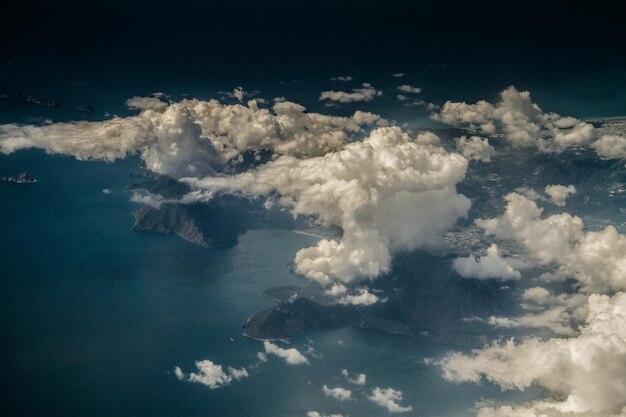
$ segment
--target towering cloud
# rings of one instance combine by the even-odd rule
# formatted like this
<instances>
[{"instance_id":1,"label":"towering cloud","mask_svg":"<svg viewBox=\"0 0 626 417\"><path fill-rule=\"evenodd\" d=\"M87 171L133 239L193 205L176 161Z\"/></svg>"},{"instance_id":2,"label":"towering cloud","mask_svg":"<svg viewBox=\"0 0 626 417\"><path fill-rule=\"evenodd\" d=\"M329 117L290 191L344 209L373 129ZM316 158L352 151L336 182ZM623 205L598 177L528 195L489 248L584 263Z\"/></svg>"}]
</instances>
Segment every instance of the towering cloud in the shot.
<instances>
[{"instance_id":1,"label":"towering cloud","mask_svg":"<svg viewBox=\"0 0 626 417\"><path fill-rule=\"evenodd\" d=\"M283 205L290 207L294 215L312 216L325 226L335 225L343 229L343 237L339 240L322 239L316 246L300 250L295 258L297 271L323 284L332 284L334 280L347 282L360 278L373 278L388 271L393 252L434 246L441 242L440 235L454 224L459 217L465 216L470 206L469 200L456 192L455 186L465 175L467 161L458 154L449 154L431 140L420 143L422 136L415 142L399 128L377 128L365 140L348 144L344 149L318 157L303 159L285 156L270 162L254 170L232 177L209 177L199 180L188 180L196 187L207 190L223 189L256 195L277 193Z\"/></svg>"}]
</instances>

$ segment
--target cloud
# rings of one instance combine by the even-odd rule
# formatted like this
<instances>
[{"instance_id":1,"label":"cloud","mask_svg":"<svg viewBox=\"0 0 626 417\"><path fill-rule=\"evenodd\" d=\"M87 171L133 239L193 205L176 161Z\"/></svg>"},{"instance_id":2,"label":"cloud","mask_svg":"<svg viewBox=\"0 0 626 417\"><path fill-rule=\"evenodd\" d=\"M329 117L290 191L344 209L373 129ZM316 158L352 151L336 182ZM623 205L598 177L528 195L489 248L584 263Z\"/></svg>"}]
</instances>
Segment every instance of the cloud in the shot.
<instances>
[{"instance_id":1,"label":"cloud","mask_svg":"<svg viewBox=\"0 0 626 417\"><path fill-rule=\"evenodd\" d=\"M365 374L356 374L354 378L351 378L349 373L347 369L343 369L341 372L348 383L355 385L364 386L366 383L367 379Z\"/></svg>"},{"instance_id":2,"label":"cloud","mask_svg":"<svg viewBox=\"0 0 626 417\"><path fill-rule=\"evenodd\" d=\"M286 349L281 348L274 344L266 340L264 344L265 353L275 355L285 360L288 364L293 365L308 364L308 359L301 354L298 350L294 348Z\"/></svg>"},{"instance_id":3,"label":"cloud","mask_svg":"<svg viewBox=\"0 0 626 417\"><path fill-rule=\"evenodd\" d=\"M356 288L356 294L352 294L344 295L338 298L338 303L346 305L361 305L366 306L371 305L377 303L381 301L379 297L374 294L370 293L367 288ZM332 289L338 287L336 286L342 284L335 284L331 287L331 291L326 293L329 295L333 295Z\"/></svg>"},{"instance_id":4,"label":"cloud","mask_svg":"<svg viewBox=\"0 0 626 417\"><path fill-rule=\"evenodd\" d=\"M546 399L516 406L486 407L479 412L479 416L589 416L606 416L622 414L626 408L626 294L621 292L611 296L594 294L589 297L586 321L578 336L564 339L557 338L546 340L530 338L518 343L510 340L502 344L496 343L467 355L459 353L450 354L441 362L444 378L458 382L478 382L483 377L505 389L523 390L535 384L545 388L551 394Z\"/></svg>"},{"instance_id":5,"label":"cloud","mask_svg":"<svg viewBox=\"0 0 626 417\"><path fill-rule=\"evenodd\" d=\"M239 380L248 377L249 375L246 368L237 369L232 367L228 367L226 373L223 369L221 365L216 364L209 360L204 360L200 361L196 361L195 364L198 372L192 372L187 375L182 371L180 367L175 367L174 372L176 376L179 380L202 384L207 386L211 389L215 389L228 384L235 380Z\"/></svg>"},{"instance_id":6,"label":"cloud","mask_svg":"<svg viewBox=\"0 0 626 417\"><path fill-rule=\"evenodd\" d=\"M626 137L615 135L602 135L599 139L591 144L592 148L596 151L599 156L609 159L626 159Z\"/></svg>"},{"instance_id":7,"label":"cloud","mask_svg":"<svg viewBox=\"0 0 626 417\"><path fill-rule=\"evenodd\" d=\"M387 123L379 116L371 113L356 111L352 117L338 117L306 112L303 106L290 102L276 102L272 109L259 109L253 99L246 105L224 105L216 100L203 101L194 99L170 104L163 110L144 109L138 116L122 118L117 117L100 122L76 122L36 125L0 125L0 151L6 154L27 148L40 148L52 153L71 155L80 160L96 159L110 161L130 155L139 154L151 171L176 177L209 175L222 168L229 161L235 161L243 153L249 151L267 150L280 155L289 155L299 158L322 155L340 149L366 126Z\"/></svg>"},{"instance_id":8,"label":"cloud","mask_svg":"<svg viewBox=\"0 0 626 417\"><path fill-rule=\"evenodd\" d=\"M167 107L167 103L156 97L134 97L127 100L126 104L129 108L143 111L146 110L152 110L158 112L164 111Z\"/></svg>"},{"instance_id":9,"label":"cloud","mask_svg":"<svg viewBox=\"0 0 626 417\"><path fill-rule=\"evenodd\" d=\"M396 72L398 73L392 73L391 76L395 78L399 78L404 77L405 73L401 72Z\"/></svg>"},{"instance_id":10,"label":"cloud","mask_svg":"<svg viewBox=\"0 0 626 417\"><path fill-rule=\"evenodd\" d=\"M460 275L465 278L494 279L508 280L521 278L521 273L513 268L509 259L501 257L500 250L496 244L492 244L487 250L486 255L478 258L471 255L466 258L458 258L453 261L453 269Z\"/></svg>"},{"instance_id":11,"label":"cloud","mask_svg":"<svg viewBox=\"0 0 626 417\"><path fill-rule=\"evenodd\" d=\"M320 94L319 101L327 100L332 102L345 103L369 101L373 100L377 96L383 95L381 91L377 90L369 83L363 83L361 88L356 88L349 92L330 90L332 91L324 91Z\"/></svg>"},{"instance_id":12,"label":"cloud","mask_svg":"<svg viewBox=\"0 0 626 417\"><path fill-rule=\"evenodd\" d=\"M500 92L500 100L495 106L482 99L474 104L447 101L438 113L433 114L433 119L449 125L463 127L488 135L503 135L511 146L523 148L534 147L543 152L558 152L573 146L580 146L587 145L593 140L594 130L592 125L570 117L562 117L555 113L544 113L538 105L532 102L529 91L518 91L513 85Z\"/></svg>"},{"instance_id":13,"label":"cloud","mask_svg":"<svg viewBox=\"0 0 626 417\"><path fill-rule=\"evenodd\" d=\"M371 401L382 407L386 408L389 412L394 413L403 413L408 412L413 410L412 406L402 406L397 403L403 400L402 392L401 391L390 388L383 389L379 387L373 388L371 395L367 397Z\"/></svg>"},{"instance_id":14,"label":"cloud","mask_svg":"<svg viewBox=\"0 0 626 417\"><path fill-rule=\"evenodd\" d=\"M554 204L560 207L564 207L568 198L572 195L576 193L576 188L572 185L565 186L561 185L547 185L545 188L545 193L550 197L550 201Z\"/></svg>"},{"instance_id":15,"label":"cloud","mask_svg":"<svg viewBox=\"0 0 626 417\"><path fill-rule=\"evenodd\" d=\"M540 266L557 266L556 274L552 274L551 278L573 278L577 280L582 291L586 293L620 291L626 290L626 236L622 235L612 225L596 232L584 230L584 223L579 217L564 213L556 214L545 218L541 217L543 211L535 202L520 194L513 193L506 195L507 207L502 217L484 220L477 220L477 224L489 235L493 235L501 239L510 239L521 245Z\"/></svg>"},{"instance_id":16,"label":"cloud","mask_svg":"<svg viewBox=\"0 0 626 417\"><path fill-rule=\"evenodd\" d=\"M398 90L404 93L415 94L420 94L422 90L421 89L421 88L405 84L397 87Z\"/></svg>"},{"instance_id":17,"label":"cloud","mask_svg":"<svg viewBox=\"0 0 626 417\"><path fill-rule=\"evenodd\" d=\"M328 415L318 413L320 412L314 411L308 411L306 414L307 417L345 417L341 414L334 414Z\"/></svg>"},{"instance_id":18,"label":"cloud","mask_svg":"<svg viewBox=\"0 0 626 417\"><path fill-rule=\"evenodd\" d=\"M336 399L341 401L350 400L352 395L352 391L339 387L334 388L330 388L326 385L323 385L322 390L326 396L330 396Z\"/></svg>"},{"instance_id":19,"label":"cloud","mask_svg":"<svg viewBox=\"0 0 626 417\"><path fill-rule=\"evenodd\" d=\"M487 163L491 161L491 157L495 155L495 150L489 143L488 139L483 139L477 136L472 136L468 139L466 136L462 136L456 139L455 139L457 151L461 153L466 159L479 161Z\"/></svg>"},{"instance_id":20,"label":"cloud","mask_svg":"<svg viewBox=\"0 0 626 417\"><path fill-rule=\"evenodd\" d=\"M442 244L441 235L455 224L458 218L466 216L471 201L456 192L455 185L464 178L468 162L458 154L450 154L438 146L419 142L421 138L435 136L421 135L414 141L398 127L376 129L364 140L348 144L342 150L317 157L301 160L291 157L278 158L254 170L232 177L208 177L198 180L187 180L193 187L205 190L227 190L255 195L279 194L279 203L290 208L293 214L314 217L323 226L340 226L344 236L339 240L321 239L316 246L300 250L295 257L296 271L329 287L337 281L348 282L358 279L373 278L389 271L392 254L397 251L433 247Z\"/></svg>"},{"instance_id":21,"label":"cloud","mask_svg":"<svg viewBox=\"0 0 626 417\"><path fill-rule=\"evenodd\" d=\"M332 82L333 81L348 82L352 80L353 78L352 76L348 75L344 76L341 76L331 77Z\"/></svg>"}]
</instances>

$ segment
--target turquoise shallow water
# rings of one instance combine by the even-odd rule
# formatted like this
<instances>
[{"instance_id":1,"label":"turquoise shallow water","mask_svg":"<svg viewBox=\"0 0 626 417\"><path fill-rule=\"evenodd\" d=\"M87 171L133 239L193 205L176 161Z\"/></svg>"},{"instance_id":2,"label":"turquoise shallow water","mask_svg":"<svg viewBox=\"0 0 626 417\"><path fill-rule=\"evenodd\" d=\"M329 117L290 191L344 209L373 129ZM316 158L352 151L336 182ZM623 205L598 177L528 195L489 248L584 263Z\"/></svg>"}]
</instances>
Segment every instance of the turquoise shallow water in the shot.
<instances>
[{"instance_id":1,"label":"turquoise shallow water","mask_svg":"<svg viewBox=\"0 0 626 417\"><path fill-rule=\"evenodd\" d=\"M256 368L256 352L262 350L261 342L241 337L241 326L249 315L272 305L273 301L261 295L266 288L278 285L304 285L306 280L292 274L286 267L298 249L313 243L314 238L283 230L249 231L232 250L206 250L175 237L133 232L131 212L136 206L129 201L129 173L136 172L137 161L132 158L112 164L82 162L37 151L23 151L10 156L0 156L0 176L26 171L40 180L33 185L0 184L0 247L1 275L0 309L2 401L7 416L304 416L308 409L367 417L386 414L364 397L374 385L403 390L406 404L411 404L416 412L407 415L436 416L466 415L473 402L483 397L504 398L495 387L451 384L441 380L439 368L424 365L423 358L437 356L451 347L433 343L426 338L393 337L379 332L348 328L302 336L293 345L303 352L312 347L316 357L309 355L310 365L292 366L275 357ZM217 390L179 381L171 374L175 365L191 372L194 360L209 359L225 366L250 367L250 377ZM340 373L343 368L368 374L368 386L353 389L354 400L341 403L322 394L321 385L347 386Z\"/></svg>"}]
</instances>

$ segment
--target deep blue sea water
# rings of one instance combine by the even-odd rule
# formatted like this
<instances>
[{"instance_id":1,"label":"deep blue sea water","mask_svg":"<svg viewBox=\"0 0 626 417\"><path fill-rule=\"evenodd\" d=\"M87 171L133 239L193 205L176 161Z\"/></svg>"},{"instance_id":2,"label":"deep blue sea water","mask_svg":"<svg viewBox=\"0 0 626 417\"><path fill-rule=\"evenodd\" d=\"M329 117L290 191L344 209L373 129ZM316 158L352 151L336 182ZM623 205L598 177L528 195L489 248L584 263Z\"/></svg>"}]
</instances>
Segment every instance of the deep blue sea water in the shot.
<instances>
[{"instance_id":1,"label":"deep blue sea water","mask_svg":"<svg viewBox=\"0 0 626 417\"><path fill-rule=\"evenodd\" d=\"M313 244L314 238L283 230L250 230L232 250L204 250L177 237L133 232L131 213L136 206L129 201L129 174L137 171L137 160L131 158L114 163L83 162L38 151L21 151L10 156L0 155L0 176L26 171L39 180L33 185L0 184L0 247L1 275L0 310L2 405L6 416L302 416L309 410L364 416L385 416L385 411L365 399L373 386L390 387L404 391L404 404L411 404L415 411L406 415L435 416L463 416L478 398L511 398L519 394L503 395L495 387L445 383L437 367L424 365L424 357L435 357L454 347L434 343L427 338L409 338L350 328L311 334L296 339L293 346L303 352L312 347L318 357L309 356L310 365L292 366L275 357L255 368L262 342L241 337L241 326L248 316L273 304L262 292L275 285L304 285L306 280L291 273L286 266L299 248ZM177 364L189 373L195 360L209 359L224 366L249 367L251 377L216 390L177 380L172 371ZM354 400L341 403L322 394L321 385L347 386L340 373L343 368L368 374L368 386L353 389Z\"/></svg>"}]
</instances>

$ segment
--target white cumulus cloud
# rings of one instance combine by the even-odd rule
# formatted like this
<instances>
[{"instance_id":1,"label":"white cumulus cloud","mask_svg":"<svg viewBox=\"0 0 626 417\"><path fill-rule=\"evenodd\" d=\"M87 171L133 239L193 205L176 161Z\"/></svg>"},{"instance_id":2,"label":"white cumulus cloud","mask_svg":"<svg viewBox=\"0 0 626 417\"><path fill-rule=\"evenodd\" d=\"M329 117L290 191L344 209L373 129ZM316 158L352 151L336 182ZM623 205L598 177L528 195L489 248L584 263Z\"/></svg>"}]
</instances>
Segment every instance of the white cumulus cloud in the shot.
<instances>
[{"instance_id":1,"label":"white cumulus cloud","mask_svg":"<svg viewBox=\"0 0 626 417\"><path fill-rule=\"evenodd\" d=\"M352 398L352 394L351 390L345 389L340 387L330 388L326 385L323 385L322 390L326 396L329 396L341 401L349 400Z\"/></svg>"},{"instance_id":2,"label":"white cumulus cloud","mask_svg":"<svg viewBox=\"0 0 626 417\"><path fill-rule=\"evenodd\" d=\"M626 294L621 292L613 296L593 294L589 298L586 322L577 336L563 339L557 338L546 340L531 338L515 343L512 339L502 344L497 343L469 354L454 353L446 357L442 363L443 374L446 379L453 381L479 382L482 376L505 389L515 389L522 390L536 384L545 388L551 394L546 399L515 406L487 407L479 411L479 416L515 416L519 417L560 416L581 416L593 417L622 415L626 409Z\"/></svg>"},{"instance_id":3,"label":"white cumulus cloud","mask_svg":"<svg viewBox=\"0 0 626 417\"><path fill-rule=\"evenodd\" d=\"M355 88L350 92L330 90L331 91L323 91L320 95L319 100L322 101L327 100L332 102L345 103L371 101L376 97L382 95L382 92L378 90L368 83L363 83L361 88Z\"/></svg>"},{"instance_id":4,"label":"white cumulus cloud","mask_svg":"<svg viewBox=\"0 0 626 417\"><path fill-rule=\"evenodd\" d=\"M484 229L487 234L503 239L510 239L520 244L540 266L557 266L557 272L552 278L573 278L577 280L582 290L586 293L620 291L626 290L626 236L622 235L612 225L596 232L584 230L584 223L579 217L564 213L556 214L545 218L541 217L543 211L535 202L520 194L513 193L506 195L507 207L505 212L501 217L484 220L477 220L477 224Z\"/></svg>"},{"instance_id":5,"label":"white cumulus cloud","mask_svg":"<svg viewBox=\"0 0 626 417\"><path fill-rule=\"evenodd\" d=\"M510 260L502 257L499 249L496 244L492 244L487 250L486 255L478 258L471 255L465 258L458 258L453 261L453 269L460 275L465 278L492 279L499 279L504 280L517 279L521 279L521 273L512 266Z\"/></svg>"},{"instance_id":6,"label":"white cumulus cloud","mask_svg":"<svg viewBox=\"0 0 626 417\"><path fill-rule=\"evenodd\" d=\"M265 353L274 355L279 357L285 360L288 364L293 365L308 364L308 359L303 355L295 348L283 349L269 341L265 340L264 345Z\"/></svg>"},{"instance_id":7,"label":"white cumulus cloud","mask_svg":"<svg viewBox=\"0 0 626 417\"><path fill-rule=\"evenodd\" d=\"M179 380L202 384L207 386L211 389L215 389L228 384L235 380L246 378L249 376L246 368L237 369L229 366L225 372L222 367L223 366L214 363L210 360L195 361L196 370L198 371L185 374L179 366L175 367L174 372L176 376Z\"/></svg>"},{"instance_id":8,"label":"white cumulus cloud","mask_svg":"<svg viewBox=\"0 0 626 417\"><path fill-rule=\"evenodd\" d=\"M565 186L556 184L558 185L547 185L545 188L545 192L549 197L551 202L556 205L560 207L564 207L568 198L572 195L576 193L576 188L572 185Z\"/></svg>"},{"instance_id":9,"label":"white cumulus cloud","mask_svg":"<svg viewBox=\"0 0 626 417\"><path fill-rule=\"evenodd\" d=\"M338 225L344 231L341 240L321 239L316 246L299 250L295 259L297 272L330 287L336 280L347 282L362 278L374 278L389 271L392 254L396 251L431 247L442 242L441 234L454 225L457 219L466 215L471 201L456 192L455 185L464 178L468 162L458 154L450 154L438 146L413 140L398 127L376 129L364 140L348 144L341 150L318 157L301 160L291 157L281 157L254 170L232 177L208 177L188 182L195 187L206 190L224 189L256 195L278 194L280 204L291 208L293 215L313 216L324 226Z\"/></svg>"},{"instance_id":10,"label":"white cumulus cloud","mask_svg":"<svg viewBox=\"0 0 626 417\"><path fill-rule=\"evenodd\" d=\"M392 413L405 413L413 410L412 406L401 406L398 402L403 400L402 392L391 388L384 389L379 387L374 387L368 399L378 405L386 409Z\"/></svg>"}]
</instances>

